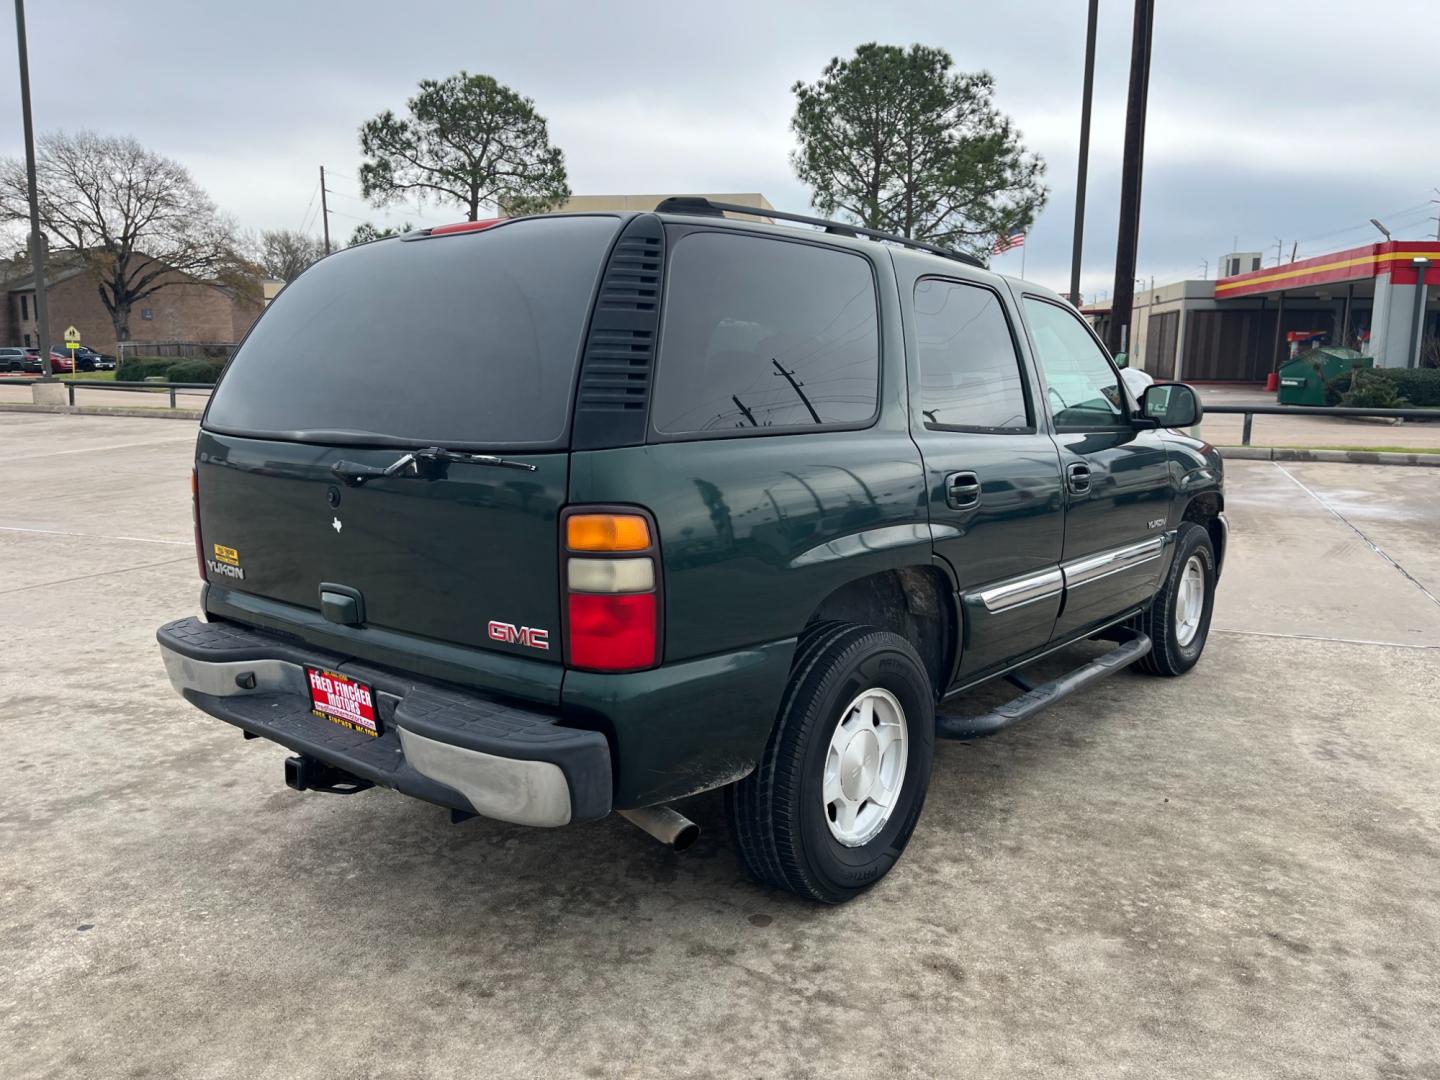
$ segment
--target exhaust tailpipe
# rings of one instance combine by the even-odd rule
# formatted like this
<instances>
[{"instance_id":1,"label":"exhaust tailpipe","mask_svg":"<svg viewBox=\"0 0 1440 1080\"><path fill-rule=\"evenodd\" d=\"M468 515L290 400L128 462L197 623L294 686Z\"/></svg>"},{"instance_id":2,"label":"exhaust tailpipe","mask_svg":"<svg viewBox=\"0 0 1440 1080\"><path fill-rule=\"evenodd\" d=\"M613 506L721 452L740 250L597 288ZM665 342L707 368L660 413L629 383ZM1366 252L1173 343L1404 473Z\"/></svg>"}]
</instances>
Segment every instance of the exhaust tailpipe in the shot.
<instances>
[{"instance_id":1,"label":"exhaust tailpipe","mask_svg":"<svg viewBox=\"0 0 1440 1080\"><path fill-rule=\"evenodd\" d=\"M676 852L684 851L694 844L700 833L698 825L669 807L661 805L636 809L615 811L621 816Z\"/></svg>"}]
</instances>

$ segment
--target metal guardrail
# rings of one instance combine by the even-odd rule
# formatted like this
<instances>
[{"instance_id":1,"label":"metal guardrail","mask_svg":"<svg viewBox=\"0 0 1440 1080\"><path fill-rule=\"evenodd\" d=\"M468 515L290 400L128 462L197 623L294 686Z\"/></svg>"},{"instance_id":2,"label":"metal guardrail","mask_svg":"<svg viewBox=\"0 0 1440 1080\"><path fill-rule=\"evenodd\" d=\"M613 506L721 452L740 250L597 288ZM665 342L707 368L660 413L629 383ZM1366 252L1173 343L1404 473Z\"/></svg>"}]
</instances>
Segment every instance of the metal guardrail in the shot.
<instances>
[{"instance_id":1,"label":"metal guardrail","mask_svg":"<svg viewBox=\"0 0 1440 1080\"><path fill-rule=\"evenodd\" d=\"M1270 415L1386 418L1440 421L1440 409L1407 408L1403 409L1371 409L1340 406L1336 407L1288 405L1207 405L1202 404L1204 413L1220 415L1243 415L1242 436L1242 446L1251 446L1253 419L1255 415Z\"/></svg>"},{"instance_id":2,"label":"metal guardrail","mask_svg":"<svg viewBox=\"0 0 1440 1080\"><path fill-rule=\"evenodd\" d=\"M68 403L72 408L76 405L75 397L76 389L132 392L137 391L167 391L171 409L177 407L177 391L214 391L214 385L209 383L189 383L146 381L132 381L120 382L91 380L46 380L42 378L0 379L0 386L20 385L27 386L53 381L59 381L66 387Z\"/></svg>"}]
</instances>

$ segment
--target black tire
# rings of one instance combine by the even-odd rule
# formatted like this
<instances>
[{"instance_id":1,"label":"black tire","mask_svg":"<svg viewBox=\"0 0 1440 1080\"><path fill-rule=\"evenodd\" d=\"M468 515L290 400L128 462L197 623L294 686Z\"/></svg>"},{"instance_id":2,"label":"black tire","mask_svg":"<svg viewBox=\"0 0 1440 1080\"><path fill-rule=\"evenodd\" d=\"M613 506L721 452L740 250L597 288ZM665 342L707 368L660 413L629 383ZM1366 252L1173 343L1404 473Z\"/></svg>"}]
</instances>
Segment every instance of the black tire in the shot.
<instances>
[{"instance_id":1,"label":"black tire","mask_svg":"<svg viewBox=\"0 0 1440 1080\"><path fill-rule=\"evenodd\" d=\"M923 807L934 750L934 693L922 661L908 642L892 632L844 623L828 623L809 628L801 639L772 734L759 766L751 775L727 789L727 814L743 866L758 882L825 903L844 903L872 886L895 865L908 842ZM825 763L831 737L849 705L867 689L886 689L903 708L908 747L904 777L890 815L875 836L859 846L847 847L834 837L821 796Z\"/></svg>"},{"instance_id":2,"label":"black tire","mask_svg":"<svg viewBox=\"0 0 1440 1080\"><path fill-rule=\"evenodd\" d=\"M1192 522L1183 522L1178 530L1175 554L1167 577L1148 609L1138 619L1139 628L1152 639L1153 650L1134 666L1145 673L1174 677L1186 673L1196 664L1205 647L1212 616L1216 581L1216 564L1210 537L1204 528ZM1190 640L1181 645L1177 628L1177 600L1185 569L1194 556L1204 575L1203 605L1198 626Z\"/></svg>"}]
</instances>

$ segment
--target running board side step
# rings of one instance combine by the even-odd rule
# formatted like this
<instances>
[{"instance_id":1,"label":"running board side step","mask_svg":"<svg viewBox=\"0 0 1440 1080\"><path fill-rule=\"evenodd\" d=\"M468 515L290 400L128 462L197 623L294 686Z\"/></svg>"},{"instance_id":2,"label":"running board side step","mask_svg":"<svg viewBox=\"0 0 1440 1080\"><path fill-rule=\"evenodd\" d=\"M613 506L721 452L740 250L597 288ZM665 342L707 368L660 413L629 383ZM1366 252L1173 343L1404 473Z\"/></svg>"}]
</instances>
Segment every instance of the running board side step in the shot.
<instances>
[{"instance_id":1,"label":"running board side step","mask_svg":"<svg viewBox=\"0 0 1440 1080\"><path fill-rule=\"evenodd\" d=\"M1121 670L1146 656L1152 649L1151 639L1140 631L1122 630L1123 639L1116 649L1054 680L1028 688L1026 693L981 715L966 717L936 712L937 735L944 738L970 740L990 735L1030 717L1097 680Z\"/></svg>"}]
</instances>

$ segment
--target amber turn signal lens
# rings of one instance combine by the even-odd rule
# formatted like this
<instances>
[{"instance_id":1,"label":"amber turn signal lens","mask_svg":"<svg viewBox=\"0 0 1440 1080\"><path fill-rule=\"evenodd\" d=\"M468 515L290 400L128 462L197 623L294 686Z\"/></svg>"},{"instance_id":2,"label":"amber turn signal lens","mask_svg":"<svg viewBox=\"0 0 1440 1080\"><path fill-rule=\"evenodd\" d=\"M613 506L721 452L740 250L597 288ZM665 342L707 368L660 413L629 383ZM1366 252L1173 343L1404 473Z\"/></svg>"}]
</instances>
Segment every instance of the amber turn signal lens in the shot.
<instances>
[{"instance_id":1,"label":"amber turn signal lens","mask_svg":"<svg viewBox=\"0 0 1440 1080\"><path fill-rule=\"evenodd\" d=\"M566 519L566 539L568 550L583 552L619 552L642 551L651 547L651 537L646 519L642 515L622 514L574 514Z\"/></svg>"}]
</instances>

